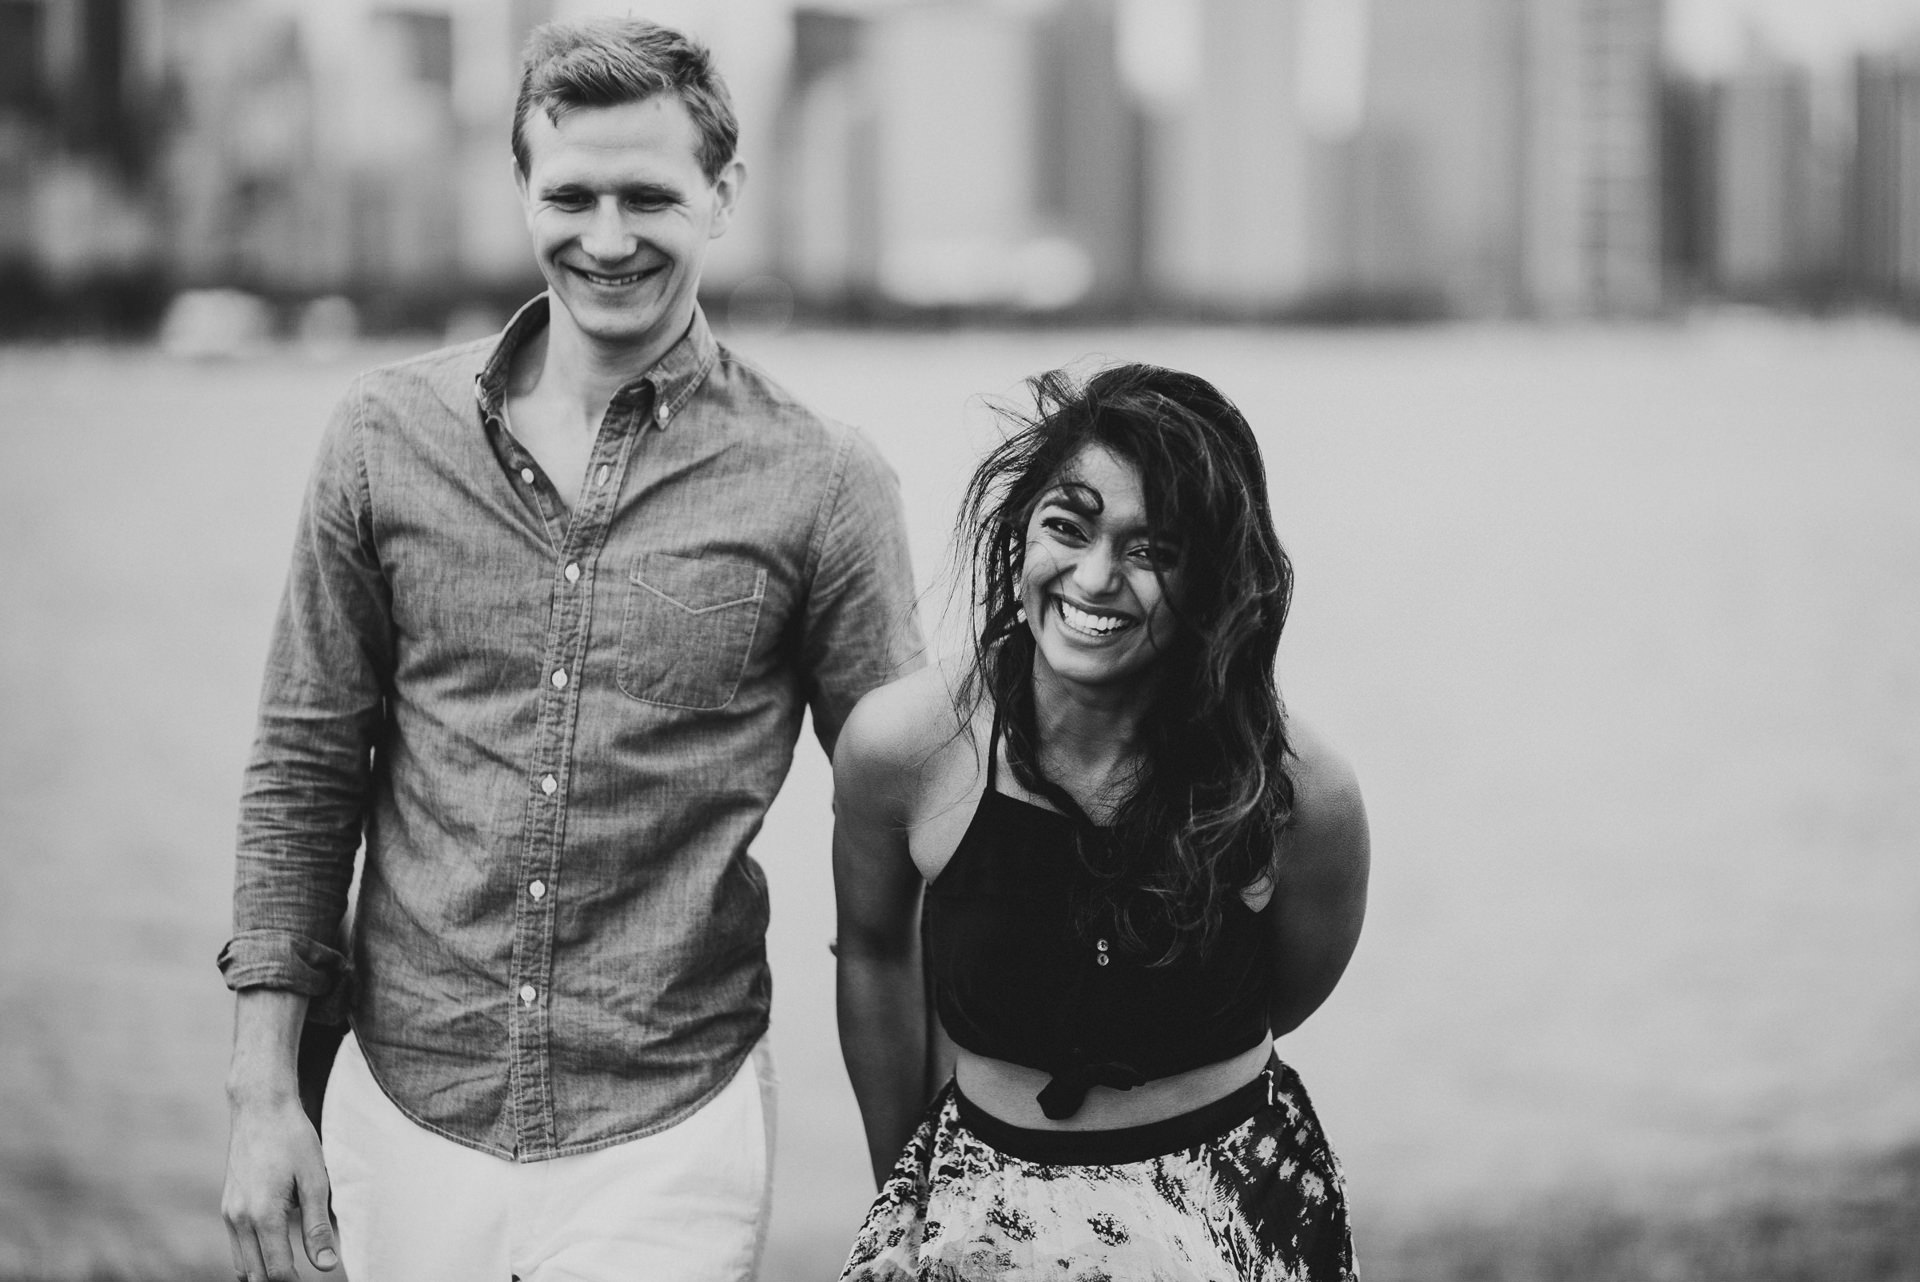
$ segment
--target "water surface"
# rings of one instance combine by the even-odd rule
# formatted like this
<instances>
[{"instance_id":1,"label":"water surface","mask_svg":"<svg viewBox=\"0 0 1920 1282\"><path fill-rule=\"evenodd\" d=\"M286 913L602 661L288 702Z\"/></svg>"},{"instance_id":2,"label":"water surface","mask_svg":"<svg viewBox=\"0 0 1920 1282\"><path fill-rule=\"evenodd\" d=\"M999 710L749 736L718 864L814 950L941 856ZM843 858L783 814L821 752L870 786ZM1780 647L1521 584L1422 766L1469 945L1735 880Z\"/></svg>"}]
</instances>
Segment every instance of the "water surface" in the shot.
<instances>
[{"instance_id":1,"label":"water surface","mask_svg":"<svg viewBox=\"0 0 1920 1282\"><path fill-rule=\"evenodd\" d=\"M1657 1189L1772 1157L1872 1150L1920 1132L1920 575L1920 333L1885 326L1722 319L1664 328L740 335L738 346L821 410L864 426L900 471L930 620L941 625L947 526L967 468L994 433L982 393L1009 394L1036 368L1099 357L1152 359L1205 373L1240 403L1261 435L1299 588L1281 664L1284 692L1356 762L1372 814L1376 864L1368 927L1346 982L1281 1052L1300 1069L1345 1163L1362 1235L1466 1207L1498 1210L1541 1188ZM211 962L225 935L235 793L300 484L326 411L355 368L404 349L367 347L324 362L287 352L236 364L182 365L147 350L78 347L0 351L0 779L0 1276L30 1264L53 1276L139 1261L224 1262L215 1210L226 1123L221 1095L230 1009ZM756 850L774 886L775 1041L784 1080L772 1282L830 1271L869 1195L862 1141L832 1030L826 767L809 742Z\"/></svg>"}]
</instances>

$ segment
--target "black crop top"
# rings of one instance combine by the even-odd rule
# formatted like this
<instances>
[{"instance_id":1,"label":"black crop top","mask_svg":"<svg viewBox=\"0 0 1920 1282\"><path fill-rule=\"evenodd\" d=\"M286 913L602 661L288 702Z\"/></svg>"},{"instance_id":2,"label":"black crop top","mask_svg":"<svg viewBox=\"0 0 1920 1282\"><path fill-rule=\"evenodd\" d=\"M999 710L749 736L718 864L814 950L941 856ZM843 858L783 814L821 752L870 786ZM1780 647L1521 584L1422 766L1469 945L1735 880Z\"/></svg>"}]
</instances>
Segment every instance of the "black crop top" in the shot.
<instances>
[{"instance_id":1,"label":"black crop top","mask_svg":"<svg viewBox=\"0 0 1920 1282\"><path fill-rule=\"evenodd\" d=\"M1074 844L1075 818L1001 793L996 787L997 720L988 747L988 779L976 812L951 858L924 896L923 934L937 1012L953 1041L973 1053L1039 1069L1053 1076L1037 1098L1049 1119L1070 1117L1093 1085L1123 1089L1223 1060L1250 1049L1266 1036L1274 969L1271 906L1257 914L1236 897L1227 904L1221 930L1204 958L1189 952L1166 966L1150 966L1151 957L1123 957L1115 940L1082 937L1071 915L1074 897L1089 881ZM1101 829L1090 829L1085 839L1101 840Z\"/></svg>"}]
</instances>

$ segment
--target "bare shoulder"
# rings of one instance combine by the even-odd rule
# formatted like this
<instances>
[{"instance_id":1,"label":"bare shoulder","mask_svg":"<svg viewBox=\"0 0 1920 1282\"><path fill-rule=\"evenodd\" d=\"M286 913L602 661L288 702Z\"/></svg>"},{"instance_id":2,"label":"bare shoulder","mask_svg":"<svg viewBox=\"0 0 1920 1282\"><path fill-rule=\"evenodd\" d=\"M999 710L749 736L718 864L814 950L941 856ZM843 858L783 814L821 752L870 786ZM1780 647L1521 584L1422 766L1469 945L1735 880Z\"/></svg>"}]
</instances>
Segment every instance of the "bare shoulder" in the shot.
<instances>
[{"instance_id":1,"label":"bare shoulder","mask_svg":"<svg viewBox=\"0 0 1920 1282\"><path fill-rule=\"evenodd\" d=\"M1360 786L1355 769L1347 757L1311 723L1290 717L1287 726L1297 807L1303 800L1311 810L1333 813L1362 806Z\"/></svg>"},{"instance_id":2,"label":"bare shoulder","mask_svg":"<svg viewBox=\"0 0 1920 1282\"><path fill-rule=\"evenodd\" d=\"M957 750L971 762L972 740L956 706L957 670L949 664L933 664L871 691L858 703L844 725L833 756L836 794L842 797L857 795L890 802L903 819L911 818L927 785L951 772Z\"/></svg>"},{"instance_id":3,"label":"bare shoulder","mask_svg":"<svg viewBox=\"0 0 1920 1282\"><path fill-rule=\"evenodd\" d=\"M1290 764L1294 785L1294 810L1282 844L1281 870L1284 876L1294 864L1293 872L1365 878L1371 854L1366 811L1357 774L1349 760L1311 724L1290 717L1288 731L1292 755Z\"/></svg>"}]
</instances>

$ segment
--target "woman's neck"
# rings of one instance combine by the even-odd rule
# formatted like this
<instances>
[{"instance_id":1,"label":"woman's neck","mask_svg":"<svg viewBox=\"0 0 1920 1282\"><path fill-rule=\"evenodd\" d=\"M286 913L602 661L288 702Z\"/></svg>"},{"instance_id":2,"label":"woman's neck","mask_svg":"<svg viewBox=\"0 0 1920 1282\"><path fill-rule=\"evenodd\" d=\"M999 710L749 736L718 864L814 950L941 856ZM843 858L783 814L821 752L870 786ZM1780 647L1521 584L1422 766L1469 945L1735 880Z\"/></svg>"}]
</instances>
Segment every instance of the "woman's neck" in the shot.
<instances>
[{"instance_id":1,"label":"woman's neck","mask_svg":"<svg viewBox=\"0 0 1920 1282\"><path fill-rule=\"evenodd\" d=\"M1142 744L1141 730L1151 702L1153 687L1144 680L1094 688L1060 681L1037 663L1032 678L1036 744L1041 772L1082 801L1108 799L1135 773Z\"/></svg>"}]
</instances>

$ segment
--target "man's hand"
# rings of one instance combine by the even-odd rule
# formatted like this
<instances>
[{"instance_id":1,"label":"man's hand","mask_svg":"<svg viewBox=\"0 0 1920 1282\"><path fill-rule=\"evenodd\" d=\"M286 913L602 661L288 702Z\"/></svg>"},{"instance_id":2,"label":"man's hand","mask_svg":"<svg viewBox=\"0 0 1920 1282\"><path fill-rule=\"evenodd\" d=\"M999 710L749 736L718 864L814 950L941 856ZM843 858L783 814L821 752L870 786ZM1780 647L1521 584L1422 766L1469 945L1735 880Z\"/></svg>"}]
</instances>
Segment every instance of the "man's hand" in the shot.
<instances>
[{"instance_id":1,"label":"man's hand","mask_svg":"<svg viewBox=\"0 0 1920 1282\"><path fill-rule=\"evenodd\" d=\"M318 1139L296 1096L260 1102L232 1101L232 1126L222 1210L233 1256L235 1274L252 1282L295 1282L297 1276L291 1246L297 1234L310 1261L321 1270L331 1271L339 1265L329 1213L329 1184Z\"/></svg>"},{"instance_id":2,"label":"man's hand","mask_svg":"<svg viewBox=\"0 0 1920 1282\"><path fill-rule=\"evenodd\" d=\"M311 1262L324 1272L337 1268L339 1261L329 1214L330 1186L318 1138L300 1103L295 1065L308 999L296 993L254 988L237 993L233 1057L228 1080L231 1130L222 1212L228 1233L236 1278L251 1282L298 1282L291 1244L297 1233Z\"/></svg>"}]
</instances>

